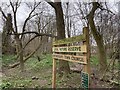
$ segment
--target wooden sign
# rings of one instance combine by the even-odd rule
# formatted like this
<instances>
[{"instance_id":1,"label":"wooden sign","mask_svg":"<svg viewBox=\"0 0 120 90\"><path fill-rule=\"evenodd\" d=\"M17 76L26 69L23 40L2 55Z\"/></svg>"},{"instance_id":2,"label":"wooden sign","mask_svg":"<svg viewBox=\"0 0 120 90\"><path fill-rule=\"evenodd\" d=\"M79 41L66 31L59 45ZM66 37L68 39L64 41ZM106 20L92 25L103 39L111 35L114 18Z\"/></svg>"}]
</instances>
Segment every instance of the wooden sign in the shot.
<instances>
[{"instance_id":1,"label":"wooden sign","mask_svg":"<svg viewBox=\"0 0 120 90\"><path fill-rule=\"evenodd\" d=\"M83 64L87 64L86 57L84 56L79 56L71 55L57 54L53 54L53 58L55 59L66 60L71 62L75 62Z\"/></svg>"},{"instance_id":2,"label":"wooden sign","mask_svg":"<svg viewBox=\"0 0 120 90\"><path fill-rule=\"evenodd\" d=\"M60 40L55 41L54 40L53 45L59 45L72 43L77 42L84 41L85 39L84 35L83 34L78 36L67 38Z\"/></svg>"},{"instance_id":3,"label":"wooden sign","mask_svg":"<svg viewBox=\"0 0 120 90\"><path fill-rule=\"evenodd\" d=\"M89 39L89 31L88 27L84 27L83 30L83 34L82 34L78 36L67 38L60 40L54 41L53 44L52 53L53 51L53 68L52 83L52 88L56 88L56 65L57 67L56 62L56 60L65 60L67 61L79 63L84 65L83 71L81 75L81 81L82 87L86 89L89 88L89 84L90 80L89 82L90 66L90 54ZM82 45L77 46L73 46L74 42L75 43L79 44L79 42L81 43L82 41ZM80 56L77 54L78 52L80 55ZM72 46L67 46L70 45ZM75 55L72 55L73 54Z\"/></svg>"},{"instance_id":4,"label":"wooden sign","mask_svg":"<svg viewBox=\"0 0 120 90\"><path fill-rule=\"evenodd\" d=\"M86 47L86 45L81 45L83 46L72 46L60 47L53 47L53 52L79 52L84 53L82 52L87 52Z\"/></svg>"},{"instance_id":5,"label":"wooden sign","mask_svg":"<svg viewBox=\"0 0 120 90\"><path fill-rule=\"evenodd\" d=\"M81 72L81 79L82 77L81 81L82 79L81 84L84 89L85 88L89 88L89 74L84 72Z\"/></svg>"}]
</instances>

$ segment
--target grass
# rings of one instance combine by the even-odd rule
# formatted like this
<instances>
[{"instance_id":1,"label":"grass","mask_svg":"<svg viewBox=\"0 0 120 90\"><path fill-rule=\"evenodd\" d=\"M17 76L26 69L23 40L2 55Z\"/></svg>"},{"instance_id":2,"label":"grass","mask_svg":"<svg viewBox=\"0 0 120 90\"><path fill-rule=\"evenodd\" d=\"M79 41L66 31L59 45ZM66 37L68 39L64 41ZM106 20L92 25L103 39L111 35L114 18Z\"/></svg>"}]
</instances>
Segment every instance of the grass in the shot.
<instances>
[{"instance_id":1,"label":"grass","mask_svg":"<svg viewBox=\"0 0 120 90\"><path fill-rule=\"evenodd\" d=\"M4 66L8 66L7 65L15 62L15 56L13 55L2 55L2 59L1 58L0 60L2 60L2 63Z\"/></svg>"},{"instance_id":2,"label":"grass","mask_svg":"<svg viewBox=\"0 0 120 90\"><path fill-rule=\"evenodd\" d=\"M98 56L97 55L91 56L90 60L91 64L91 65L96 66L99 64L98 60Z\"/></svg>"},{"instance_id":3,"label":"grass","mask_svg":"<svg viewBox=\"0 0 120 90\"><path fill-rule=\"evenodd\" d=\"M7 71L6 70L6 75L5 75L2 77L3 79L1 87L3 88L14 87L40 87L45 86L40 83L38 83L42 81L44 85L44 82L46 86L47 82L46 80L48 80L49 85L50 83L50 78L52 74L51 75L52 65L52 56L49 54L45 54L47 55L41 55L40 59L41 58L42 58L41 61L38 61L36 57L32 57L28 60L27 61L25 64L25 71L22 76L21 73L19 69L19 67L14 68ZM2 61L3 65L7 65L6 66L9 64L11 64L15 62L15 60L11 59L15 56L9 55L5 55L2 57ZM37 77L40 79L38 80L32 80L32 77ZM49 86L50 88L50 85Z\"/></svg>"},{"instance_id":4,"label":"grass","mask_svg":"<svg viewBox=\"0 0 120 90\"><path fill-rule=\"evenodd\" d=\"M49 54L45 55L44 55L39 58L42 58L42 60L40 61L37 60L37 58L33 57L28 60L25 64L25 65L27 69L31 69L36 71L40 70L44 68L44 69L47 68L45 69L53 67L52 66L52 56Z\"/></svg>"},{"instance_id":5,"label":"grass","mask_svg":"<svg viewBox=\"0 0 120 90\"><path fill-rule=\"evenodd\" d=\"M47 55L42 55L40 56L41 60L42 61L38 61L36 57L32 57L28 60L26 61L25 66L25 72L21 74L20 69L19 71L19 67L14 68L6 71L6 75L3 76L3 79L1 87L4 89L4 88L19 87L23 87L24 89L24 87L28 88L26 87L33 88L51 88L52 86L52 55L50 54L45 54ZM80 75L76 73L72 73L72 74L67 75L69 76L65 76L61 78L60 78L58 74L57 73L57 77L56 84L58 88L61 87L79 87L80 85ZM9 55L11 56L3 56L4 64L7 65L10 63L11 63L16 62L13 60L10 62L11 58L13 58L13 56ZM32 79L33 77L37 78L39 79Z\"/></svg>"},{"instance_id":6,"label":"grass","mask_svg":"<svg viewBox=\"0 0 120 90\"><path fill-rule=\"evenodd\" d=\"M39 62L38 59L36 57L32 57L28 60L25 63L25 72L21 74L20 69L19 71L19 67L16 67L12 69L5 71L5 75L2 76L3 80L1 85L0 85L3 89L7 88L16 87L23 87L24 89L24 87L28 88L26 87L33 88L51 88L52 84L52 56L51 54L47 54L45 55L40 55L41 60ZM74 87L72 88L78 87L76 88L80 87L80 74L78 73L73 73L69 74L61 78L57 73L57 78L56 82L57 88L69 88ZM16 61L12 58L15 56L11 55L4 55L3 57L2 55L3 65L6 65L14 63ZM98 61L98 57L96 56L92 56L90 59L92 67L93 66L97 66L99 63ZM34 77L35 79L32 78ZM39 79L36 79L37 78Z\"/></svg>"}]
</instances>

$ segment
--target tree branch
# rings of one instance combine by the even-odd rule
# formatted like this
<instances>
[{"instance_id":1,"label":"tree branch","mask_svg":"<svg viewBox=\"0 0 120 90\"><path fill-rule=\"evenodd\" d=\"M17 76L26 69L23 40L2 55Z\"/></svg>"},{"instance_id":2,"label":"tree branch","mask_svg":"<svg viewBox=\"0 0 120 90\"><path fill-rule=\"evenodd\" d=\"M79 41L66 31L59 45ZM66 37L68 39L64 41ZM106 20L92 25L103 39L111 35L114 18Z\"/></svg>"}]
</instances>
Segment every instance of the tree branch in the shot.
<instances>
[{"instance_id":1,"label":"tree branch","mask_svg":"<svg viewBox=\"0 0 120 90\"><path fill-rule=\"evenodd\" d=\"M104 10L109 12L113 14L113 15L117 15L110 10L100 7L98 7L102 10Z\"/></svg>"},{"instance_id":2,"label":"tree branch","mask_svg":"<svg viewBox=\"0 0 120 90\"><path fill-rule=\"evenodd\" d=\"M37 51L40 47L41 42L38 47L30 54L24 59L24 63ZM9 65L9 69L13 68L19 65L21 63L19 62L16 63L12 65Z\"/></svg>"},{"instance_id":3,"label":"tree branch","mask_svg":"<svg viewBox=\"0 0 120 90\"><path fill-rule=\"evenodd\" d=\"M12 8L12 11L13 11L13 16L14 16L15 33L17 33L18 32L18 28L17 28L16 12L17 12L17 8L15 9L13 3L11 2L11 0L9 0L10 1L10 4ZM17 3L17 2L16 2ZM16 5L17 5L17 4ZM16 7L17 7L17 6Z\"/></svg>"},{"instance_id":4,"label":"tree branch","mask_svg":"<svg viewBox=\"0 0 120 90\"><path fill-rule=\"evenodd\" d=\"M7 17L3 11L1 7L0 6L0 11L5 19L7 20Z\"/></svg>"},{"instance_id":5,"label":"tree branch","mask_svg":"<svg viewBox=\"0 0 120 90\"><path fill-rule=\"evenodd\" d=\"M15 34L17 33L11 34L9 35L18 35L31 34L36 34L38 36L43 36L54 37L58 37L56 36L51 34L43 33L39 33L35 31L32 31L28 32L19 33Z\"/></svg>"},{"instance_id":6,"label":"tree branch","mask_svg":"<svg viewBox=\"0 0 120 90\"><path fill-rule=\"evenodd\" d=\"M35 54L36 51L40 48L41 44L41 42L36 49L23 60L25 61L31 57L31 56Z\"/></svg>"},{"instance_id":7,"label":"tree branch","mask_svg":"<svg viewBox=\"0 0 120 90\"><path fill-rule=\"evenodd\" d=\"M19 7L21 3L21 0L19 3L19 0L17 0L15 10L16 13L17 11L17 10Z\"/></svg>"},{"instance_id":8,"label":"tree branch","mask_svg":"<svg viewBox=\"0 0 120 90\"><path fill-rule=\"evenodd\" d=\"M89 15L87 15L89 25L90 23L91 30L93 34L93 36L94 36L96 41L97 41L96 38L99 38L97 37L101 35L98 33L98 32L94 22L94 15L95 11L99 8L99 6L98 2L94 2L92 3L93 5L92 10L90 11Z\"/></svg>"},{"instance_id":9,"label":"tree branch","mask_svg":"<svg viewBox=\"0 0 120 90\"><path fill-rule=\"evenodd\" d=\"M55 9L56 7L55 3L54 3L50 0L44 0Z\"/></svg>"},{"instance_id":10,"label":"tree branch","mask_svg":"<svg viewBox=\"0 0 120 90\"><path fill-rule=\"evenodd\" d=\"M26 19L25 18L24 24L22 30L22 32L25 32L25 28L28 21L29 20L36 15L31 16L34 11L38 6L41 2L39 2L31 11ZM21 38L23 37L22 35Z\"/></svg>"}]
</instances>

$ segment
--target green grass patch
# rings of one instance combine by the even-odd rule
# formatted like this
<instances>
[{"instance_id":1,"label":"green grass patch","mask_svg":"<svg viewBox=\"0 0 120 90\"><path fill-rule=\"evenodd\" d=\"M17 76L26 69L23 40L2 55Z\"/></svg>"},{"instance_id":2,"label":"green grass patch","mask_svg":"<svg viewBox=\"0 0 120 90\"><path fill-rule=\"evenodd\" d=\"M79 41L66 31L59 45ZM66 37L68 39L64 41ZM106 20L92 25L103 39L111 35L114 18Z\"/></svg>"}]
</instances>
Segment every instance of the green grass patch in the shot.
<instances>
[{"instance_id":1,"label":"green grass patch","mask_svg":"<svg viewBox=\"0 0 120 90\"><path fill-rule=\"evenodd\" d=\"M40 55L41 60L39 62L37 58L38 57L34 57L28 58L30 59L26 61L25 64L25 71L23 75L21 73L19 67L16 67L12 69L8 69L10 70L6 71L6 75L2 77L3 79L2 84L0 86L2 89L10 88L14 88L14 87L16 88L21 87L19 88L23 87L22 88L30 87L34 88L39 87L51 87L52 71L51 73L52 69L52 56L51 54L47 54L45 55ZM7 65L15 63L15 60L11 59L16 56L10 55L3 55L2 59L4 64ZM32 77L37 77L40 79L36 80L36 79L34 80L33 81Z\"/></svg>"},{"instance_id":2,"label":"green grass patch","mask_svg":"<svg viewBox=\"0 0 120 90\"><path fill-rule=\"evenodd\" d=\"M98 56L96 55L92 56L91 55L90 61L93 66L95 65L96 67L99 63L98 60Z\"/></svg>"},{"instance_id":3,"label":"green grass patch","mask_svg":"<svg viewBox=\"0 0 120 90\"><path fill-rule=\"evenodd\" d=\"M6 66L10 64L15 62L16 61L15 56L16 55L2 55L1 61L2 59L2 64Z\"/></svg>"},{"instance_id":4,"label":"green grass patch","mask_svg":"<svg viewBox=\"0 0 120 90\"><path fill-rule=\"evenodd\" d=\"M8 82L3 82L0 84L0 88L1 90L8 89L12 87L13 87L12 83L11 83L7 81Z\"/></svg>"},{"instance_id":5,"label":"green grass patch","mask_svg":"<svg viewBox=\"0 0 120 90\"><path fill-rule=\"evenodd\" d=\"M3 80L1 85L0 86L2 89L5 89L19 87L28 87L32 85L32 80L30 79L18 79L16 80Z\"/></svg>"},{"instance_id":6,"label":"green grass patch","mask_svg":"<svg viewBox=\"0 0 120 90\"><path fill-rule=\"evenodd\" d=\"M44 68L42 67L47 68L53 67L52 66L52 58L51 54L45 54L47 55L43 55L39 57L43 59L39 61L38 61L36 57L33 57L28 60L25 64L25 65L27 69L31 69L37 71Z\"/></svg>"}]
</instances>

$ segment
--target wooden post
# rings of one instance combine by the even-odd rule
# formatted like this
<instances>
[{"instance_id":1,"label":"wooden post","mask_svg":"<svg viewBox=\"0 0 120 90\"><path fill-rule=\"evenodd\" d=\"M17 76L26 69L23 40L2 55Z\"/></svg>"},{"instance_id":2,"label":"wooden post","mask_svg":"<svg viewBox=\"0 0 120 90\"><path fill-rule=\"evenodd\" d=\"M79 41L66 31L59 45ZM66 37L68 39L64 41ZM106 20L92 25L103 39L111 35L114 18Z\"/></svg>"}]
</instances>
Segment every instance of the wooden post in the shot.
<instances>
[{"instance_id":1,"label":"wooden post","mask_svg":"<svg viewBox=\"0 0 120 90\"><path fill-rule=\"evenodd\" d=\"M89 38L89 28L88 27L84 27L83 30L84 37L87 39L84 41L83 40L83 45L86 45L87 47L87 53L84 54L87 58L86 57L87 61L87 65L85 65L84 70L86 72L89 74L90 74L90 51Z\"/></svg>"},{"instance_id":2,"label":"wooden post","mask_svg":"<svg viewBox=\"0 0 120 90\"><path fill-rule=\"evenodd\" d=\"M52 88L55 89L56 87L56 61L53 57L53 62L52 75ZM55 40L55 38L53 38L53 43ZM54 46L54 45L53 44L53 46Z\"/></svg>"},{"instance_id":3,"label":"wooden post","mask_svg":"<svg viewBox=\"0 0 120 90\"><path fill-rule=\"evenodd\" d=\"M57 60L53 59L53 65L52 78L52 88L56 88L56 61Z\"/></svg>"}]
</instances>

